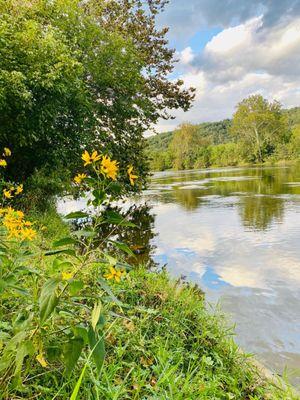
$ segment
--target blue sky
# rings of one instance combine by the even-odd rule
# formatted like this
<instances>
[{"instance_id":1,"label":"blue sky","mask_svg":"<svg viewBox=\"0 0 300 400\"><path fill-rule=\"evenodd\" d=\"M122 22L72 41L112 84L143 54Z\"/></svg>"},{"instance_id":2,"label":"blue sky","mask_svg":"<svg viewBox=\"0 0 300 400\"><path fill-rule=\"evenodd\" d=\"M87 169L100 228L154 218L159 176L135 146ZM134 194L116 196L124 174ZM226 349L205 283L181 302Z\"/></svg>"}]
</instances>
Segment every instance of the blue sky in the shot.
<instances>
[{"instance_id":1,"label":"blue sky","mask_svg":"<svg viewBox=\"0 0 300 400\"><path fill-rule=\"evenodd\" d=\"M260 93L266 98L279 100L285 108L300 105L300 77L299 73L300 57L300 0L187 0L170 0L164 12L158 17L159 26L169 26L169 37L170 46L176 49L179 62L169 79L182 78L187 86L196 87L196 98L192 109L186 113L179 111L174 112L175 120L169 121L160 121L157 127L158 132L172 129L184 121L195 123L218 120L231 117L238 102L251 94Z\"/></svg>"},{"instance_id":2,"label":"blue sky","mask_svg":"<svg viewBox=\"0 0 300 400\"><path fill-rule=\"evenodd\" d=\"M205 47L206 44L216 35L222 31L222 27L212 27L210 28L205 28L201 29L189 38L183 42L179 40L177 42L176 37L170 39L170 46L174 48L176 48L177 51L181 51L188 46L189 46L194 50L192 51L198 52L202 51Z\"/></svg>"}]
</instances>

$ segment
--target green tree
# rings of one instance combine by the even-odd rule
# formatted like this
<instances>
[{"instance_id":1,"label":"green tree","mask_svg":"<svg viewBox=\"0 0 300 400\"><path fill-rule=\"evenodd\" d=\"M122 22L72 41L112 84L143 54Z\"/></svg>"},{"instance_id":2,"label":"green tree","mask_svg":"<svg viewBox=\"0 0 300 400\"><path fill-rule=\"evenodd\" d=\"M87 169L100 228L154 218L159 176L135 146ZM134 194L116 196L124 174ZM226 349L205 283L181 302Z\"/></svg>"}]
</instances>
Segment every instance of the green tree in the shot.
<instances>
[{"instance_id":1,"label":"green tree","mask_svg":"<svg viewBox=\"0 0 300 400\"><path fill-rule=\"evenodd\" d=\"M166 109L189 108L193 95L192 91L182 89L182 81L172 82L166 78L173 68L174 51L169 49L165 37L168 29L156 29L156 16L163 8L164 0L148 1L147 6L138 0L92 0L88 1L72 0L0 0L0 146L10 146L13 151L14 170L7 169L8 178L25 179L35 171L46 167L51 171L59 165L72 170L80 156L82 148L103 148L124 165L131 163L142 177L146 177L148 169L143 150L144 144L143 132L160 118L169 118Z\"/></svg>"},{"instance_id":2,"label":"green tree","mask_svg":"<svg viewBox=\"0 0 300 400\"><path fill-rule=\"evenodd\" d=\"M172 140L170 143L169 148L173 158L173 167L176 169L188 169L193 168L197 157L197 152L199 147L208 145L208 139L202 137L197 126L189 124L182 124L174 133Z\"/></svg>"},{"instance_id":3,"label":"green tree","mask_svg":"<svg viewBox=\"0 0 300 400\"><path fill-rule=\"evenodd\" d=\"M237 105L237 109L233 117L233 121L231 131L234 137L244 145L253 156L253 161L263 162L266 156L269 156L274 150L277 144L285 140L287 137L288 128L286 119L282 112L281 105L278 101L269 102L260 95L254 95L245 99Z\"/></svg>"}]
</instances>

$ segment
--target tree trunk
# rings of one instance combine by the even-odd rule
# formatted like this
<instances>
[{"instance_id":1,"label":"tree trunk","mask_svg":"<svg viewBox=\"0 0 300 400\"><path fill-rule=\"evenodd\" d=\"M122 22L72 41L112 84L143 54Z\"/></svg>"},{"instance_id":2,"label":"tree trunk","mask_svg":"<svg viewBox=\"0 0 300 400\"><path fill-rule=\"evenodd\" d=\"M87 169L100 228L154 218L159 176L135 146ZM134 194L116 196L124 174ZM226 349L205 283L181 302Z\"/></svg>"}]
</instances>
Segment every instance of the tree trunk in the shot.
<instances>
[{"instance_id":1,"label":"tree trunk","mask_svg":"<svg viewBox=\"0 0 300 400\"><path fill-rule=\"evenodd\" d=\"M258 150L259 162L261 163L263 162L262 155L261 145L258 131L256 127L254 127L255 137L256 135L256 140L258 148Z\"/></svg>"}]
</instances>

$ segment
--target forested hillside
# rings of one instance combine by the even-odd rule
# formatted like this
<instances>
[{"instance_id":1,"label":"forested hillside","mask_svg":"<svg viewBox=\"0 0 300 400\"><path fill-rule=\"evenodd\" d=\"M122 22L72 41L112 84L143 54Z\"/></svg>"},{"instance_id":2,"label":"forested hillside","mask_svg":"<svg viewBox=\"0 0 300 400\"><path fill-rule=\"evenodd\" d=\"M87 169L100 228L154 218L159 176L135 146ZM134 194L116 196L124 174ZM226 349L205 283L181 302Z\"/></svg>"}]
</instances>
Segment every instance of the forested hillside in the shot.
<instances>
[{"instance_id":1,"label":"forested hillside","mask_svg":"<svg viewBox=\"0 0 300 400\"><path fill-rule=\"evenodd\" d=\"M251 150L248 142L242 140L241 135L235 135L232 128L233 119L227 119L215 122L206 122L194 125L190 124L185 124L181 126L173 132L166 132L149 137L147 141L148 142L147 153L149 157L152 170L179 169L200 168L214 166L226 166L259 162L270 161L289 160L298 158L300 151L300 140L299 136L300 128L300 107L296 107L283 110L279 109L280 116L283 126L281 127L282 135L273 135L265 144L263 160L259 160L259 158L255 151Z\"/></svg>"}]
</instances>

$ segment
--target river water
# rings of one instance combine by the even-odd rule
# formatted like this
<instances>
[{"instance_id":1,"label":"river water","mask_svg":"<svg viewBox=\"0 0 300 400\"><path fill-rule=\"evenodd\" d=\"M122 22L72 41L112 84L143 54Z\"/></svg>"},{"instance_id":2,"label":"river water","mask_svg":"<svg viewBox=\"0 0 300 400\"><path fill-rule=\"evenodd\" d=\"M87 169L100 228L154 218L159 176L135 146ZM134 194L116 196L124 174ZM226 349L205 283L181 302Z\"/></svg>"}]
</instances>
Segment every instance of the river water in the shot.
<instances>
[{"instance_id":1,"label":"river water","mask_svg":"<svg viewBox=\"0 0 300 400\"><path fill-rule=\"evenodd\" d=\"M232 168L155 173L152 178L149 189L144 191L141 198L129 200L127 206L147 202L148 206L143 206L146 213L138 214L141 224L141 232L131 241L140 243L142 261L147 262L149 258L159 266L165 265L173 276L185 276L187 280L197 283L204 290L208 303L219 304L222 310L228 314L231 322L235 324L236 340L245 351L252 352L269 368L281 374L286 367L290 379L295 385L300 385L300 164L288 167L241 168ZM62 213L81 208L82 203L67 201L59 204L59 209Z\"/></svg>"}]
</instances>

